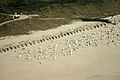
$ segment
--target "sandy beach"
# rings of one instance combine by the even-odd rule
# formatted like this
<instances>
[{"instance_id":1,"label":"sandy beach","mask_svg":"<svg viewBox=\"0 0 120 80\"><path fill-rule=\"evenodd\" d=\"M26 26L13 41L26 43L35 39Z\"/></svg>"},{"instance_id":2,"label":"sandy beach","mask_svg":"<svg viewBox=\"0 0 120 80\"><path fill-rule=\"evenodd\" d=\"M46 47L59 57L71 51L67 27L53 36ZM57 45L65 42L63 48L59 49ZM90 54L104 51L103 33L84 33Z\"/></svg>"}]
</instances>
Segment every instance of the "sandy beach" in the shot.
<instances>
[{"instance_id":1,"label":"sandy beach","mask_svg":"<svg viewBox=\"0 0 120 80\"><path fill-rule=\"evenodd\" d=\"M120 80L120 28L120 24L118 16L113 20L116 20L117 24L116 25L104 23L102 22L82 22L80 21L74 22L68 25L64 25L59 27L58 28L45 31L41 31L35 32L29 35L7 37L3 40L0 40L0 49L8 47L10 45L16 45L22 43L26 43L29 41L38 40L46 36L54 35L58 35L60 33L68 32L74 30L74 29L83 28L85 29L85 31L81 31L62 37L56 39L50 40L44 42L38 43L37 42L33 45L29 45L25 47L21 47L17 49L7 51L7 52L2 51L0 54L0 79L3 80ZM108 18L111 19L111 17Z\"/></svg>"}]
</instances>

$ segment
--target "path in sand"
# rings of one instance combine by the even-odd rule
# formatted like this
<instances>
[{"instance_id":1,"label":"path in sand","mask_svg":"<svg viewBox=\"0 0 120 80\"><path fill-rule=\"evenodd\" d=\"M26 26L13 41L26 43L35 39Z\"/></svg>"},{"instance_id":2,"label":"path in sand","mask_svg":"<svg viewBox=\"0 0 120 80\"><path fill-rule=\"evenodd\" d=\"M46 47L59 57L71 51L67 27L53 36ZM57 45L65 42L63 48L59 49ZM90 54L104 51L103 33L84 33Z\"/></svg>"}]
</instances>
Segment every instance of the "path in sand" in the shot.
<instances>
[{"instance_id":1,"label":"path in sand","mask_svg":"<svg viewBox=\"0 0 120 80\"><path fill-rule=\"evenodd\" d=\"M13 20L7 21L0 23L0 26L10 23L15 21L22 20L29 18L29 16L25 15L20 15L20 18L19 19L15 19Z\"/></svg>"}]
</instances>

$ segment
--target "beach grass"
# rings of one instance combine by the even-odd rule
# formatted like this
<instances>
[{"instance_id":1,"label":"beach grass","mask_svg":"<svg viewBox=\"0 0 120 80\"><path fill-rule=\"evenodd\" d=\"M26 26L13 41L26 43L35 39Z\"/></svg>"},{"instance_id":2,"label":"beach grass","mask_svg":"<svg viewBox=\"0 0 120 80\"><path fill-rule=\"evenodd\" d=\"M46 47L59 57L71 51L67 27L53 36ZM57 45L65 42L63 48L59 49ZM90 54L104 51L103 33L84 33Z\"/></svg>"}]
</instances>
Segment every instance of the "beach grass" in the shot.
<instances>
[{"instance_id":1,"label":"beach grass","mask_svg":"<svg viewBox=\"0 0 120 80\"><path fill-rule=\"evenodd\" d=\"M1 13L14 14L14 12L22 13L27 14L37 14L41 15L37 18L39 19L29 19L21 21L17 21L1 26L0 27L0 37L5 36L17 35L26 34L30 32L28 31L39 30L46 30L58 27L59 26L54 24L58 24L61 25L70 23L71 20L69 19L71 18L103 18L108 16L120 14L120 0L19 0L21 1L15 0L0 0L0 9ZM68 20L41 20L38 18L67 18ZM3 20L1 17L0 22L3 22L7 20L11 20L11 18L5 17L8 18Z\"/></svg>"}]
</instances>

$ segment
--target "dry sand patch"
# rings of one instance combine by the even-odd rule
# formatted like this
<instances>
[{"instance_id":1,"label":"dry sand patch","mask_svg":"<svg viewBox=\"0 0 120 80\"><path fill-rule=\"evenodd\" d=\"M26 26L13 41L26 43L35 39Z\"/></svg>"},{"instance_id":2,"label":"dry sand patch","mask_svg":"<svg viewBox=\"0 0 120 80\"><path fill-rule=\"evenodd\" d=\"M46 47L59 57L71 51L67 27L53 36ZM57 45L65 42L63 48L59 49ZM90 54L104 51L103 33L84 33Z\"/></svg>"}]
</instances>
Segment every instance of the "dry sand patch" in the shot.
<instances>
[{"instance_id":1,"label":"dry sand patch","mask_svg":"<svg viewBox=\"0 0 120 80\"><path fill-rule=\"evenodd\" d=\"M75 34L50 41L44 42L40 44L36 44L25 48L25 50L17 49L16 51L14 50L8 51L10 52L0 54L0 78L3 80L23 80L27 79L31 80L35 79L36 80L82 80L119 80L120 78L120 50L119 52L120 46L120 28L119 24L115 25L113 25L109 24L105 29L105 27L99 28L92 30L86 30L86 31ZM63 29L62 27L61 30ZM50 33L53 34L55 33Z\"/></svg>"}]
</instances>

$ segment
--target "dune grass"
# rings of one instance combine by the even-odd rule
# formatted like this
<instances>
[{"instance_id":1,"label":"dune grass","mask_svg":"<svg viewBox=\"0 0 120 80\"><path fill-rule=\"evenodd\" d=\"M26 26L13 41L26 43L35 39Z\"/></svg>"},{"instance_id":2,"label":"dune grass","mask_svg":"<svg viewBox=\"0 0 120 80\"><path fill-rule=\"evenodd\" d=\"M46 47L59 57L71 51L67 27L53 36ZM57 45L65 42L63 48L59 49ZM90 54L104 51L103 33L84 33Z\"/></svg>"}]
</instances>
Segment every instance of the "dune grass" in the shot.
<instances>
[{"instance_id":1,"label":"dune grass","mask_svg":"<svg viewBox=\"0 0 120 80\"><path fill-rule=\"evenodd\" d=\"M10 13L10 14L15 12L29 14L38 14L41 16L39 17L52 18L72 18L97 18L106 17L112 15L120 14L120 0L0 0L0 9L1 13ZM36 30L44 30L51 29L56 27L58 26L54 24L58 24L60 25L70 23L71 20L49 20L45 21L37 19L28 19L26 20L13 22L2 26L0 26L0 37L7 36L15 35L28 34L29 31Z\"/></svg>"},{"instance_id":2,"label":"dune grass","mask_svg":"<svg viewBox=\"0 0 120 80\"><path fill-rule=\"evenodd\" d=\"M14 35L18 35L29 34L30 31L35 31L42 30L42 31L58 27L59 26L70 23L72 21L68 19L62 20L58 19L60 20L40 20L39 18L35 18L33 19L29 19L25 20L17 21L11 23L5 24L7 25L0 26L0 37L2 37Z\"/></svg>"},{"instance_id":3,"label":"dune grass","mask_svg":"<svg viewBox=\"0 0 120 80\"><path fill-rule=\"evenodd\" d=\"M0 14L0 23L10 20L14 19L11 17L11 16L3 14Z\"/></svg>"}]
</instances>

